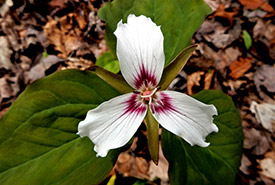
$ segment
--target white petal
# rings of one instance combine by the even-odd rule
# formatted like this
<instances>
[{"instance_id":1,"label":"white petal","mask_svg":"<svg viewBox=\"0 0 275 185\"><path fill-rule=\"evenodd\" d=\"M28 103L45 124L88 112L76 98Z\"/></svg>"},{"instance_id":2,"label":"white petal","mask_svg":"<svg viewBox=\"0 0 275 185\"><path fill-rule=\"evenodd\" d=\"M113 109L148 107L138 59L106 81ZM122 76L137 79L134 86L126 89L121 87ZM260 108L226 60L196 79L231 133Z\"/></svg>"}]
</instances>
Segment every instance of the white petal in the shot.
<instances>
[{"instance_id":1,"label":"white petal","mask_svg":"<svg viewBox=\"0 0 275 185\"><path fill-rule=\"evenodd\" d=\"M144 118L146 114L147 110L147 106L138 100L138 95L133 93L122 95L114 98L108 101L104 102L96 108L92 110L88 111L85 120L81 121L78 126L78 133L81 137L88 136L95 145L94 149L97 153L97 156L105 157L110 149L118 148L126 144L131 138L137 130Z\"/></svg>"},{"instance_id":2,"label":"white petal","mask_svg":"<svg viewBox=\"0 0 275 185\"><path fill-rule=\"evenodd\" d=\"M120 67L122 74L125 79L133 88L137 89L141 89L145 85L144 83L146 80L149 86L154 87L159 83L163 71L164 65L164 60L165 60L163 48L163 35L160 29L160 26L158 26L149 18L142 16L137 17L132 14L128 16L127 23L123 24L121 20L118 24L116 30L114 33L117 38L117 56L119 60Z\"/></svg>"},{"instance_id":3,"label":"white petal","mask_svg":"<svg viewBox=\"0 0 275 185\"><path fill-rule=\"evenodd\" d=\"M185 94L174 91L164 91L156 93L158 102L151 104L151 109L155 118L163 127L176 135L181 137L188 142L191 146L198 145L204 147L206 147L210 144L205 142L205 137L212 132L218 132L218 128L213 122L213 116L218 114L216 109L214 105L207 105Z\"/></svg>"}]
</instances>

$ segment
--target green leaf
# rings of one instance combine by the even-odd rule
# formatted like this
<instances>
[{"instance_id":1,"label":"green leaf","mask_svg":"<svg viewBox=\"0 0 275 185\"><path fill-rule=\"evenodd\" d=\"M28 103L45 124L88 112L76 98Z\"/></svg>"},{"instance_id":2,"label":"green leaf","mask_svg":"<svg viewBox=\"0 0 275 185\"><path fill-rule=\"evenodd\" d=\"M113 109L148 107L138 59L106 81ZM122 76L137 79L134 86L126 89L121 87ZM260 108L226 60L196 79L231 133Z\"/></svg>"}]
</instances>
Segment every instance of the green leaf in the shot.
<instances>
[{"instance_id":1,"label":"green leaf","mask_svg":"<svg viewBox=\"0 0 275 185\"><path fill-rule=\"evenodd\" d=\"M35 82L31 85L20 95L0 121L0 184L5 185L56 184L96 184L102 181L108 174L111 170L121 149L116 150L112 150L106 158L96 157L93 149L94 145L87 137L81 138L76 134L79 121L83 120L88 110L95 108L104 101L119 95L118 91L111 87L93 73L75 70L61 71Z\"/></svg>"},{"instance_id":2,"label":"green leaf","mask_svg":"<svg viewBox=\"0 0 275 185\"><path fill-rule=\"evenodd\" d=\"M249 50L252 44L252 40L250 35L246 30L243 30L242 34L243 32L243 37L246 49Z\"/></svg>"},{"instance_id":3,"label":"green leaf","mask_svg":"<svg viewBox=\"0 0 275 185\"><path fill-rule=\"evenodd\" d=\"M115 185L116 175L115 173L114 175L112 175L107 184L108 185Z\"/></svg>"},{"instance_id":4,"label":"green leaf","mask_svg":"<svg viewBox=\"0 0 275 185\"><path fill-rule=\"evenodd\" d=\"M99 14L100 18L106 21L106 33L105 38L108 45L113 54L115 55L116 43L116 39L113 33L117 27L117 23L122 19L125 21L129 14L144 15L151 18L157 25L161 25L161 29L164 35L164 40L165 62L166 66L173 59L186 47L190 45L191 39L194 33L202 23L206 15L210 13L210 8L205 4L203 0L114 0L112 3L108 2L99 10Z\"/></svg>"},{"instance_id":5,"label":"green leaf","mask_svg":"<svg viewBox=\"0 0 275 185\"><path fill-rule=\"evenodd\" d=\"M164 154L169 163L169 176L171 185L186 185L200 184L221 185L219 184L230 185L235 184L236 174L238 173L242 152L243 135L240 116L238 111L235 107L230 97L229 97L220 91L215 91L205 90L193 96L197 99L207 104L214 104L218 111L218 115L214 119L214 123L219 127L219 132L210 134L207 138L207 141L210 142L210 146L206 148L196 146L192 147L182 139L163 129L162 136L162 145Z\"/></svg>"},{"instance_id":6,"label":"green leaf","mask_svg":"<svg viewBox=\"0 0 275 185\"><path fill-rule=\"evenodd\" d=\"M182 69L188 60L194 50L195 50L196 46L197 45L193 45L186 48L180 53L178 55L171 63L164 68L163 74L160 82L159 85L161 88L161 90L163 90L167 89L169 85L174 79L177 75Z\"/></svg>"},{"instance_id":7,"label":"green leaf","mask_svg":"<svg viewBox=\"0 0 275 185\"><path fill-rule=\"evenodd\" d=\"M96 64L96 65L100 66L109 71L114 73L118 73L120 69L118 60L115 59L110 51L108 51L104 53L97 59Z\"/></svg>"}]
</instances>

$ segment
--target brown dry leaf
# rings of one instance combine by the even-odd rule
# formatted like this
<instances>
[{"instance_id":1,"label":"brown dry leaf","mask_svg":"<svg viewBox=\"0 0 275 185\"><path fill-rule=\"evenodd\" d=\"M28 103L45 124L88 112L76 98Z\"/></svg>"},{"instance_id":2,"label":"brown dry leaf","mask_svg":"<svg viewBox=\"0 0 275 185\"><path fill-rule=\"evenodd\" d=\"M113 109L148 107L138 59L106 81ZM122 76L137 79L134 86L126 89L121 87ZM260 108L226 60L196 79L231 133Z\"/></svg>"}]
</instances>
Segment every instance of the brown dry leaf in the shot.
<instances>
[{"instance_id":1,"label":"brown dry leaf","mask_svg":"<svg viewBox=\"0 0 275 185\"><path fill-rule=\"evenodd\" d=\"M250 108L251 112L255 114L258 122L262 124L264 128L270 131L271 132L275 133L275 104L266 103L258 104L254 101L252 101Z\"/></svg>"},{"instance_id":2,"label":"brown dry leaf","mask_svg":"<svg viewBox=\"0 0 275 185\"><path fill-rule=\"evenodd\" d=\"M161 184L168 184L169 181L168 172L169 163L168 162L165 158L162 150L161 143L160 144L159 157L159 161L158 165L155 165L155 164L151 159L149 168L148 173L150 177L151 182L152 181L156 178L159 178L161 180Z\"/></svg>"},{"instance_id":3,"label":"brown dry leaf","mask_svg":"<svg viewBox=\"0 0 275 185\"><path fill-rule=\"evenodd\" d=\"M54 45L56 50L60 51L61 52L63 57L67 57L68 53L64 45L64 40L61 33L61 30L57 28L58 21L54 20L51 20L47 22L47 23L43 28L49 43Z\"/></svg>"},{"instance_id":4,"label":"brown dry leaf","mask_svg":"<svg viewBox=\"0 0 275 185\"><path fill-rule=\"evenodd\" d=\"M5 0L7 1L3 0L2 3L0 0L0 15L3 17L7 14L10 9L10 6L11 8L14 4L12 0Z\"/></svg>"},{"instance_id":5,"label":"brown dry leaf","mask_svg":"<svg viewBox=\"0 0 275 185\"><path fill-rule=\"evenodd\" d=\"M20 31L19 34L22 41L24 41L23 44L25 48L28 48L31 43L35 45L36 43L40 43L44 48L46 48L48 47L48 43L44 33L43 31L39 31L32 27L33 26L29 26L25 29Z\"/></svg>"},{"instance_id":6,"label":"brown dry leaf","mask_svg":"<svg viewBox=\"0 0 275 185\"><path fill-rule=\"evenodd\" d=\"M255 9L261 8L266 11L270 12L274 11L273 7L263 0L240 0L238 1L248 9L253 10L257 10Z\"/></svg>"},{"instance_id":7,"label":"brown dry leaf","mask_svg":"<svg viewBox=\"0 0 275 185\"><path fill-rule=\"evenodd\" d=\"M259 162L260 168L263 170L259 173L265 176L273 179L274 181L275 179L275 153L274 151L270 151L272 152L269 152L265 154L265 158L261 160L259 160Z\"/></svg>"},{"instance_id":8,"label":"brown dry leaf","mask_svg":"<svg viewBox=\"0 0 275 185\"><path fill-rule=\"evenodd\" d=\"M46 25L44 27L44 31L48 40L49 43L54 45L56 49L57 50L61 52L62 53L58 56L65 58L69 56L69 55L72 51L82 49L83 44L82 39L83 38L81 29L85 27L87 23L84 17L78 14L74 13L69 13L68 15L64 16L59 20L61 21L52 20L48 21ZM60 25L60 29L59 27L58 25Z\"/></svg>"},{"instance_id":9,"label":"brown dry leaf","mask_svg":"<svg viewBox=\"0 0 275 185\"><path fill-rule=\"evenodd\" d=\"M119 173L126 177L135 177L141 179L148 179L149 181L149 177L147 174L149 168L149 164L144 158L140 157L135 157L126 152L122 152L119 156L116 163L115 168Z\"/></svg>"},{"instance_id":10,"label":"brown dry leaf","mask_svg":"<svg viewBox=\"0 0 275 185\"><path fill-rule=\"evenodd\" d=\"M24 71L28 71L31 67L32 61L29 57L22 55L20 57L20 61L21 61L19 65L20 65L21 69Z\"/></svg>"},{"instance_id":11,"label":"brown dry leaf","mask_svg":"<svg viewBox=\"0 0 275 185\"><path fill-rule=\"evenodd\" d=\"M61 66L60 65L59 70L71 69L75 69L86 70L91 67L91 66L95 64L91 61L81 58L82 57L76 58L68 57L66 62L65 60L65 62L66 66Z\"/></svg>"},{"instance_id":12,"label":"brown dry leaf","mask_svg":"<svg viewBox=\"0 0 275 185\"><path fill-rule=\"evenodd\" d=\"M227 32L227 28L224 27L219 24L212 24L213 28L214 29L210 32L206 33L202 35L205 40L212 43L217 48L224 49L229 45L235 40L238 39L241 31L241 29L235 28L239 25L236 25L233 30L234 31L230 30L231 31ZM203 27L202 28L203 30Z\"/></svg>"},{"instance_id":13,"label":"brown dry leaf","mask_svg":"<svg viewBox=\"0 0 275 185\"><path fill-rule=\"evenodd\" d=\"M245 137L244 142L244 146L242 146L246 149L252 149L251 154L258 155L262 155L271 148L269 141L267 137L263 131L257 130L254 128L243 128L243 130Z\"/></svg>"},{"instance_id":14,"label":"brown dry leaf","mask_svg":"<svg viewBox=\"0 0 275 185\"><path fill-rule=\"evenodd\" d=\"M17 51L22 48L18 41L20 40L17 31L15 30L16 24L15 24L13 19L10 15L6 15L4 19L0 21L0 30L4 32L6 36L5 36L9 42L10 45L13 50Z\"/></svg>"},{"instance_id":15,"label":"brown dry leaf","mask_svg":"<svg viewBox=\"0 0 275 185\"><path fill-rule=\"evenodd\" d=\"M225 28L221 25L222 24L216 21L205 20L199 28L196 34L195 35L196 39L199 39L197 40L202 41L203 36L206 40L207 40L207 36L206 39L205 36L206 36L213 33L217 28L219 29L223 29L225 32ZM198 43L201 44L205 44L202 42Z\"/></svg>"},{"instance_id":16,"label":"brown dry leaf","mask_svg":"<svg viewBox=\"0 0 275 185\"><path fill-rule=\"evenodd\" d=\"M274 14L274 8L269 4L265 2L261 7L262 11L263 10Z\"/></svg>"},{"instance_id":17,"label":"brown dry leaf","mask_svg":"<svg viewBox=\"0 0 275 185\"><path fill-rule=\"evenodd\" d=\"M197 41L203 41L203 39L214 44L216 48L219 48L224 49L229 45L235 40L239 39L239 38L241 34L241 21L236 19L234 27L230 29L229 28L224 26L220 23L216 21L211 20L213 21L206 20L200 27L195 35L195 38L199 40ZM204 42L199 42L202 43Z\"/></svg>"},{"instance_id":18,"label":"brown dry leaf","mask_svg":"<svg viewBox=\"0 0 275 185\"><path fill-rule=\"evenodd\" d=\"M204 89L210 89L210 88L212 81L215 70L210 70L205 74L204 85Z\"/></svg>"},{"instance_id":19,"label":"brown dry leaf","mask_svg":"<svg viewBox=\"0 0 275 185\"><path fill-rule=\"evenodd\" d=\"M231 71L229 75L233 78L236 79L240 78L240 77L252 67L252 59L247 57L248 58L240 58L232 63L229 67L229 68Z\"/></svg>"},{"instance_id":20,"label":"brown dry leaf","mask_svg":"<svg viewBox=\"0 0 275 185\"><path fill-rule=\"evenodd\" d=\"M213 43L217 48L223 49L227 47L229 45L234 41L234 36L229 33L225 33L225 31L224 30L216 29L214 33L210 35L209 36L210 40L207 40Z\"/></svg>"},{"instance_id":21,"label":"brown dry leaf","mask_svg":"<svg viewBox=\"0 0 275 185\"><path fill-rule=\"evenodd\" d=\"M48 4L52 7L57 7L64 8L66 4L68 1L69 0L53 0Z\"/></svg>"},{"instance_id":22,"label":"brown dry leaf","mask_svg":"<svg viewBox=\"0 0 275 185\"><path fill-rule=\"evenodd\" d=\"M3 78L0 78L0 101L1 103L4 98L8 98L14 95L13 91L10 85L5 78L1 77Z\"/></svg>"},{"instance_id":23,"label":"brown dry leaf","mask_svg":"<svg viewBox=\"0 0 275 185\"><path fill-rule=\"evenodd\" d=\"M231 26L233 23L234 16L239 12L229 12L225 11L225 7L224 4L220 4L218 8L215 13L211 16L210 15L210 19L212 17L221 17L227 19L230 23Z\"/></svg>"},{"instance_id":24,"label":"brown dry leaf","mask_svg":"<svg viewBox=\"0 0 275 185\"><path fill-rule=\"evenodd\" d=\"M256 86L258 92L260 93L262 90L261 91L261 86L265 87L267 91L274 93L275 91L275 67L268 65L263 65L258 69L257 70L254 75L254 82Z\"/></svg>"},{"instance_id":25,"label":"brown dry leaf","mask_svg":"<svg viewBox=\"0 0 275 185\"><path fill-rule=\"evenodd\" d=\"M202 43L200 43L198 48L204 59L198 58L192 58L191 61L196 63L196 67L197 66L205 70L207 70L211 67L215 67L215 68L220 74L224 75L224 79L226 77L225 68L230 65L233 61L237 60L237 59L241 54L240 50L237 48L231 47L224 50L220 50L217 52L215 51L210 47L206 44Z\"/></svg>"},{"instance_id":26,"label":"brown dry leaf","mask_svg":"<svg viewBox=\"0 0 275 185\"><path fill-rule=\"evenodd\" d=\"M216 11L216 9L220 6L218 5L223 4L225 8L229 8L232 2L232 0L204 0L207 5L213 10L211 11Z\"/></svg>"},{"instance_id":27,"label":"brown dry leaf","mask_svg":"<svg viewBox=\"0 0 275 185\"><path fill-rule=\"evenodd\" d=\"M227 81L223 81L223 85L227 87L231 87L229 88L234 92L242 86L240 85L244 85L243 84L248 82L245 80L234 80L230 79Z\"/></svg>"},{"instance_id":28,"label":"brown dry leaf","mask_svg":"<svg viewBox=\"0 0 275 185\"><path fill-rule=\"evenodd\" d=\"M19 71L18 70L15 74L15 76L7 74L0 78L0 102L2 102L4 98L8 98L16 96L17 94L20 90L19 84L19 80L21 72Z\"/></svg>"},{"instance_id":29,"label":"brown dry leaf","mask_svg":"<svg viewBox=\"0 0 275 185\"><path fill-rule=\"evenodd\" d=\"M273 40L274 42L275 36L275 25L271 23L273 22L268 21L264 21L260 19L259 19L253 29L253 39L258 40L265 38L266 38L267 42L271 42L271 44Z\"/></svg>"},{"instance_id":30,"label":"brown dry leaf","mask_svg":"<svg viewBox=\"0 0 275 185\"><path fill-rule=\"evenodd\" d=\"M201 71L197 71L199 72L195 72L190 75L187 76L187 91L189 95L192 95L193 93L192 89L194 85L195 86L200 86L200 83L199 82L201 78L201 74L202 75L205 73Z\"/></svg>"},{"instance_id":31,"label":"brown dry leaf","mask_svg":"<svg viewBox=\"0 0 275 185\"><path fill-rule=\"evenodd\" d=\"M227 48L224 52L224 53L219 51L218 55L219 54L221 55L223 60L226 62L226 66L229 66L233 61L237 60L242 53L240 52L239 48L231 47Z\"/></svg>"},{"instance_id":32,"label":"brown dry leaf","mask_svg":"<svg viewBox=\"0 0 275 185\"><path fill-rule=\"evenodd\" d=\"M250 172L249 168L252 164L249 159L248 159L246 155L243 154L242 157L240 169L244 174L249 175L250 173Z\"/></svg>"},{"instance_id":33,"label":"brown dry leaf","mask_svg":"<svg viewBox=\"0 0 275 185\"><path fill-rule=\"evenodd\" d=\"M0 36L0 68L4 68L8 70L12 68L13 66L13 64L11 62L10 57L12 53L12 52L9 48L9 43L6 37L4 36Z\"/></svg>"},{"instance_id":34,"label":"brown dry leaf","mask_svg":"<svg viewBox=\"0 0 275 185\"><path fill-rule=\"evenodd\" d=\"M31 68L31 70L25 73L25 82L26 84L30 82L32 82L36 80L45 76L45 71L51 67L53 65L59 62L64 61L64 59L62 59L54 55L48 55L47 57L43 57L39 60L38 64L37 64Z\"/></svg>"},{"instance_id":35,"label":"brown dry leaf","mask_svg":"<svg viewBox=\"0 0 275 185\"><path fill-rule=\"evenodd\" d=\"M262 7L262 5L265 9L267 5L271 6L263 0L240 0L238 1L248 9L251 10L255 10Z\"/></svg>"},{"instance_id":36,"label":"brown dry leaf","mask_svg":"<svg viewBox=\"0 0 275 185\"><path fill-rule=\"evenodd\" d=\"M260 8L263 4L265 2L262 0L239 0L240 3L248 9L253 10Z\"/></svg>"},{"instance_id":37,"label":"brown dry leaf","mask_svg":"<svg viewBox=\"0 0 275 185\"><path fill-rule=\"evenodd\" d=\"M268 53L271 58L275 60L275 25L270 21L264 21L260 19L259 19L253 29L253 38L256 42L259 41L263 43L268 48L269 52L270 53Z\"/></svg>"}]
</instances>

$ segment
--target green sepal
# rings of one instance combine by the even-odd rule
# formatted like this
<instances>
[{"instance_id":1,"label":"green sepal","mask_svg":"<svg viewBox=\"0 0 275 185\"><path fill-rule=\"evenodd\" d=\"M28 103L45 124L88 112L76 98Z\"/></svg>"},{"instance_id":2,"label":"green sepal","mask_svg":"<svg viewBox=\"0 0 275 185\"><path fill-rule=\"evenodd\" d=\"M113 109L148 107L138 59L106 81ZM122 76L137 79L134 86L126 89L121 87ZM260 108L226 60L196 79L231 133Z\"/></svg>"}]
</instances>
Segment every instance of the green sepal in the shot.
<instances>
[{"instance_id":1,"label":"green sepal","mask_svg":"<svg viewBox=\"0 0 275 185\"><path fill-rule=\"evenodd\" d=\"M198 45L192 45L184 49L178 54L174 60L170 62L168 66L164 69L162 77L160 82L159 85L161 88L161 90L163 90L167 89L170 83L174 80L177 75L181 70L184 66L197 46Z\"/></svg>"},{"instance_id":2,"label":"green sepal","mask_svg":"<svg viewBox=\"0 0 275 185\"><path fill-rule=\"evenodd\" d=\"M121 75L116 74L109 71L99 66L95 65L90 68L90 69L102 79L110 85L120 92L124 94L129 93L134 91L134 89L129 85L128 84Z\"/></svg>"},{"instance_id":3,"label":"green sepal","mask_svg":"<svg viewBox=\"0 0 275 185\"><path fill-rule=\"evenodd\" d=\"M147 127L148 137L148 144L149 152L151 156L152 161L157 165L158 164L159 156L159 124L155 119L152 114L150 109L148 107L148 110L145 118L145 122Z\"/></svg>"}]
</instances>

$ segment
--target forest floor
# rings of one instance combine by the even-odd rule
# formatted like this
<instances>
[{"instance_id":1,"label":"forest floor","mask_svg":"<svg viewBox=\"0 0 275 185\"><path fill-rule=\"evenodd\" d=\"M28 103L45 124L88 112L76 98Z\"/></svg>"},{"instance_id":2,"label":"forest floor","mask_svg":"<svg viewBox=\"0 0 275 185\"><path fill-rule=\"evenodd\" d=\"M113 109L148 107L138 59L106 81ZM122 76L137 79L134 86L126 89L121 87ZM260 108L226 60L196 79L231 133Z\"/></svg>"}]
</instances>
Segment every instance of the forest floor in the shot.
<instances>
[{"instance_id":1,"label":"forest floor","mask_svg":"<svg viewBox=\"0 0 275 185\"><path fill-rule=\"evenodd\" d=\"M231 96L241 114L244 136L243 155L238 177L238 184L275 184L275 178L275 46L275 0L204 0L211 7L212 12L194 35L191 43L197 43L198 47L182 71L171 84L169 88L191 95L205 89L219 89ZM37 0L0 0L0 117L5 113L12 103L29 84L56 71L71 68L75 68L83 70L87 69L94 64L99 56L108 50L104 38L105 23L98 18L97 11L107 1L99 0L53 0L49 1ZM155 166L148 158L148 152L145 145L146 139L144 128L140 128L138 135L138 145L133 145L130 150L121 154L114 169L110 174L109 178L116 174L117 182L133 184L141 179L151 184L168 184L167 173L168 165L162 155L159 166ZM109 182L107 178L103 183ZM153 182L155 177L159 178Z\"/></svg>"}]
</instances>

